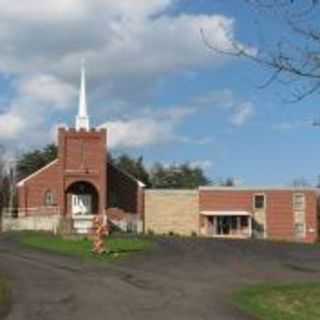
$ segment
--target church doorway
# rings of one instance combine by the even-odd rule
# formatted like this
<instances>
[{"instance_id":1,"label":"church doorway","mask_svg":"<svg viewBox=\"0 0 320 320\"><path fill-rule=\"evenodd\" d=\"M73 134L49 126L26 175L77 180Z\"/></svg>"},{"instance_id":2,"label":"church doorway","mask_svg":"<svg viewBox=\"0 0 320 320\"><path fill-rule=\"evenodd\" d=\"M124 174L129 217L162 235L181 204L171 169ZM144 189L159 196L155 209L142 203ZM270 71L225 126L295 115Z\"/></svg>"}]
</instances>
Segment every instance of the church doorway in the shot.
<instances>
[{"instance_id":1,"label":"church doorway","mask_svg":"<svg viewBox=\"0 0 320 320\"><path fill-rule=\"evenodd\" d=\"M92 213L92 195L90 194L72 194L71 209L72 215L88 215Z\"/></svg>"},{"instance_id":2,"label":"church doorway","mask_svg":"<svg viewBox=\"0 0 320 320\"><path fill-rule=\"evenodd\" d=\"M93 229L93 221L94 215L99 214L99 195L97 190L94 185L88 182L84 181L80 181L74 183L68 188L66 193L67 205L67 214L72 216L72 225L74 233L82 234L86 234L90 233Z\"/></svg>"},{"instance_id":3,"label":"church doorway","mask_svg":"<svg viewBox=\"0 0 320 320\"><path fill-rule=\"evenodd\" d=\"M85 181L81 181L72 184L67 190L67 205L68 211L73 217L80 216L85 216L97 214L99 210L99 204L98 197L99 199L98 193L96 189L91 183Z\"/></svg>"}]
</instances>

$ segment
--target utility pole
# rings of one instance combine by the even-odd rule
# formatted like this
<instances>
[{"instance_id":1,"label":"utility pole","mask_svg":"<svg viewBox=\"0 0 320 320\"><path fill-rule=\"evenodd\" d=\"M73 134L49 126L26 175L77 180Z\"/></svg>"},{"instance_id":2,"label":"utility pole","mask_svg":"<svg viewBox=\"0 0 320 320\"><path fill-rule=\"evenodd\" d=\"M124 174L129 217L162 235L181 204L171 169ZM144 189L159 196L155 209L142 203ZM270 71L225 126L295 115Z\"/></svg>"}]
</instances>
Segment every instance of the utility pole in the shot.
<instances>
[{"instance_id":1,"label":"utility pole","mask_svg":"<svg viewBox=\"0 0 320 320\"><path fill-rule=\"evenodd\" d=\"M9 195L9 209L11 214L15 213L14 212L15 205L16 191L16 159L13 159L9 161L9 190L10 194Z\"/></svg>"}]
</instances>

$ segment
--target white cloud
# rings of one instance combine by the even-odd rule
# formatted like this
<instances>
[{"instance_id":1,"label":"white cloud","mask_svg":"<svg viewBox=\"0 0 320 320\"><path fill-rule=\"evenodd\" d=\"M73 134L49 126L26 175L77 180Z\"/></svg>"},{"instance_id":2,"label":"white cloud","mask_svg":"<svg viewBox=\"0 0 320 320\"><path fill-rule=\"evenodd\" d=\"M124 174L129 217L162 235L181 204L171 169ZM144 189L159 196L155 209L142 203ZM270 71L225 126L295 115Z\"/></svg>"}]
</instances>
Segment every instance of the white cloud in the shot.
<instances>
[{"instance_id":1,"label":"white cloud","mask_svg":"<svg viewBox=\"0 0 320 320\"><path fill-rule=\"evenodd\" d=\"M21 138L21 133L24 128L25 138L39 140L39 131L48 131L53 110L65 109L76 105L74 98L78 85L80 60L87 57L88 85L94 87L94 91L90 87L89 94L94 92L94 98L97 102L107 101L111 104L120 98L134 106L145 105L152 97L153 90L164 76L180 72L197 72L207 67L218 66L227 61L227 57L210 52L201 39L200 29L204 27L208 39L221 49L228 49L234 40L234 20L223 15L187 14L172 15L167 13L181 0L54 0L31 0L27 1L11 0L0 0L0 73L16 79L16 95L5 107L6 112L0 115L1 130L5 133L0 139L13 138ZM151 123L146 128L150 135L136 145L146 144L155 134L165 137L157 139L167 140L173 134L169 125L169 133L164 133L157 123ZM116 123L108 123L113 127L113 131L118 130L120 136L125 136L124 132L141 124L139 118L128 121L120 120ZM123 138L117 138L113 145L127 145ZM4 123L10 118L12 129L4 129ZM96 107L99 117L108 115ZM92 108L96 104L91 96ZM175 117L184 117L178 113ZM130 145L135 143L132 138Z\"/></svg>"},{"instance_id":2,"label":"white cloud","mask_svg":"<svg viewBox=\"0 0 320 320\"><path fill-rule=\"evenodd\" d=\"M57 75L69 81L74 81L78 74L80 57L87 56L92 81L105 89L105 82L111 84L112 91L118 92L131 83L133 77L141 88L145 87L148 79L152 78L152 83L167 72L190 71L209 65L217 65L226 60L225 56L214 54L204 45L200 36L200 29L204 27L208 36L220 49L229 48L234 38L234 20L221 15L182 14L175 16L169 15L165 12L175 5L176 0L90 0L48 0L38 1L0 0L0 72L22 74L40 72Z\"/></svg>"},{"instance_id":3,"label":"white cloud","mask_svg":"<svg viewBox=\"0 0 320 320\"><path fill-rule=\"evenodd\" d=\"M45 1L29 0L26 2L15 1L9 0L0 0L1 14L3 18L15 20L18 19L24 21L37 21L48 20L52 21L62 17L73 17L76 13L84 12L84 5L83 1L73 0L47 0Z\"/></svg>"},{"instance_id":4,"label":"white cloud","mask_svg":"<svg viewBox=\"0 0 320 320\"><path fill-rule=\"evenodd\" d=\"M51 107L60 108L64 108L70 106L70 104L77 95L77 91L73 86L66 82L60 80L53 76L44 74L39 74L41 75L36 75L30 78L25 78L21 79L19 85L18 90L20 96L25 98L29 97L36 102L49 105Z\"/></svg>"},{"instance_id":5,"label":"white cloud","mask_svg":"<svg viewBox=\"0 0 320 320\"><path fill-rule=\"evenodd\" d=\"M40 2L37 0L28 0L27 2L23 2L12 0L0 0L0 6L2 10L2 15L7 18L16 19L22 19L26 21L37 21L48 20L52 22L63 19L69 18L81 18L85 15L89 15L92 12L104 11L104 14L113 15L120 14L128 16L131 15L134 17L141 17L148 16L154 13L161 11L167 7L172 2L169 0L137 0L133 2L132 0L120 0L122 1L106 0L103 1L93 0L89 2L84 0L45 0Z\"/></svg>"},{"instance_id":6,"label":"white cloud","mask_svg":"<svg viewBox=\"0 0 320 320\"><path fill-rule=\"evenodd\" d=\"M247 121L251 119L254 115L255 111L254 105L250 102L244 102L235 107L234 107L232 116L230 118L230 123L236 127L240 127L247 123Z\"/></svg>"},{"instance_id":7,"label":"white cloud","mask_svg":"<svg viewBox=\"0 0 320 320\"><path fill-rule=\"evenodd\" d=\"M167 110L157 111L153 111L149 108L144 110L140 116L129 119L109 121L99 126L107 129L108 133L108 146L111 148L136 148L151 145L174 142L183 143L201 144L208 143L208 139L206 138L195 139L180 135L176 132L182 121L193 114L197 110L190 108L175 107Z\"/></svg>"},{"instance_id":8,"label":"white cloud","mask_svg":"<svg viewBox=\"0 0 320 320\"><path fill-rule=\"evenodd\" d=\"M0 116L0 141L11 140L18 139L21 144L33 142L34 143L46 141L50 136L48 128L45 128L48 118L57 110L70 106L71 101L74 101L77 91L69 84L49 75L39 75L28 78L28 77L20 79L14 83L15 87L16 95L4 109Z\"/></svg>"},{"instance_id":9,"label":"white cloud","mask_svg":"<svg viewBox=\"0 0 320 320\"><path fill-rule=\"evenodd\" d=\"M173 129L171 124L164 124L157 121L153 119L147 118L142 118L140 119L135 119L124 121L119 120L106 122L102 127L106 127L108 131L108 146L111 148L124 148L141 147L146 145L157 144L167 142L171 140L173 136Z\"/></svg>"},{"instance_id":10,"label":"white cloud","mask_svg":"<svg viewBox=\"0 0 320 320\"><path fill-rule=\"evenodd\" d=\"M0 114L0 135L1 139L9 140L13 139L17 137L17 135L21 134L26 127L27 126L25 121L20 115L8 112L10 113Z\"/></svg>"}]
</instances>

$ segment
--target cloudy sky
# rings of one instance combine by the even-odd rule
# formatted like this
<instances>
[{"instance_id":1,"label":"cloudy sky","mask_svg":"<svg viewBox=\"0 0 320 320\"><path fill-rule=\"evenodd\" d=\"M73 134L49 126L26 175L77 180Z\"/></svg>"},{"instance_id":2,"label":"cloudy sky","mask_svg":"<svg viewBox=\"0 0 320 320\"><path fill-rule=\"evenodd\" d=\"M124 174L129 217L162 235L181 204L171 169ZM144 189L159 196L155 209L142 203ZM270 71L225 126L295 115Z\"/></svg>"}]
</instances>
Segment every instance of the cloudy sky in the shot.
<instances>
[{"instance_id":1,"label":"cloudy sky","mask_svg":"<svg viewBox=\"0 0 320 320\"><path fill-rule=\"evenodd\" d=\"M115 153L127 152L135 156L143 155L147 165L159 160L165 164L186 161L203 167L211 178L233 176L246 185L275 185L288 184L294 179L302 176L314 182L319 173L320 131L309 124L320 117L319 99L314 97L292 105L284 102L285 88L277 83L262 91L259 87L269 73L248 61L217 55L205 46L200 35L200 28L204 30L207 38L219 48L227 50L234 41L254 51L261 37L271 40L278 36L282 26L269 20L255 17L244 2L240 1L234 7L234 1L208 0L45 0L0 0L0 144L18 152L41 146L54 140L57 125L73 126L77 105L81 60L85 57L87 66L88 98L91 120L94 125L107 127L109 148Z\"/></svg>"}]
</instances>

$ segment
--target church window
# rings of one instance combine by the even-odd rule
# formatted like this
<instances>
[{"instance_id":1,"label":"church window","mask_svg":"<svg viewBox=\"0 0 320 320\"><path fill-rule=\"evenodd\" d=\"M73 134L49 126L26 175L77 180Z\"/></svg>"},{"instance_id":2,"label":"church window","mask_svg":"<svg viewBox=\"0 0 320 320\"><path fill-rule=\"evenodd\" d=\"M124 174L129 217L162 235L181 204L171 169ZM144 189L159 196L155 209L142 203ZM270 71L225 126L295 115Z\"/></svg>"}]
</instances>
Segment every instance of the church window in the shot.
<instances>
[{"instance_id":1,"label":"church window","mask_svg":"<svg viewBox=\"0 0 320 320\"><path fill-rule=\"evenodd\" d=\"M53 194L49 189L45 194L44 202L45 206L53 206L54 204L54 198Z\"/></svg>"}]
</instances>

